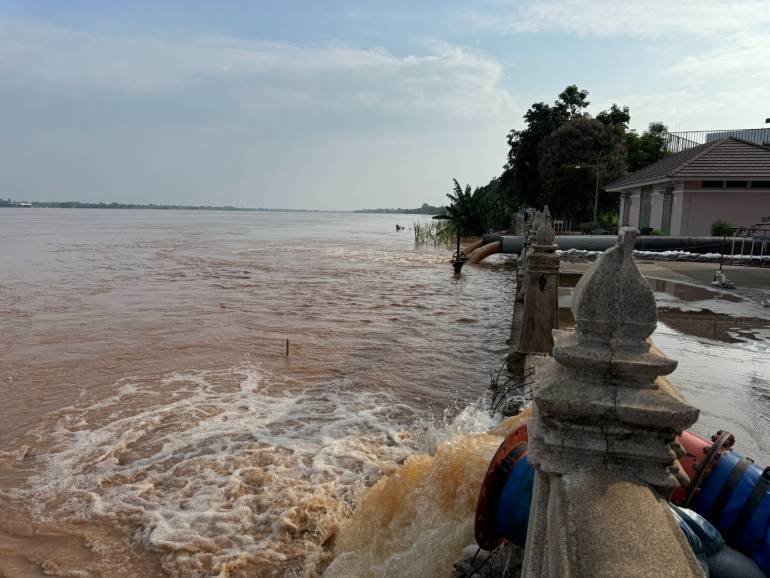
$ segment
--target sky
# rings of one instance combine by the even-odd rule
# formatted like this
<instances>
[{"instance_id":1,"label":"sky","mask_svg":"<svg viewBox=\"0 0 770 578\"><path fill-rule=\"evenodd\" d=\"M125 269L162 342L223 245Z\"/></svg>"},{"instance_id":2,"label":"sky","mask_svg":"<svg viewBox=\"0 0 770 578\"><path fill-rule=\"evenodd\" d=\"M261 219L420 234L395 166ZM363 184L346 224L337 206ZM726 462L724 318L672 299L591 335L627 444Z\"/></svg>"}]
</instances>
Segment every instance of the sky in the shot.
<instances>
[{"instance_id":1,"label":"sky","mask_svg":"<svg viewBox=\"0 0 770 578\"><path fill-rule=\"evenodd\" d=\"M144 1L74 0L0 1L0 195L18 200L66 200L342 210L369 207L416 207L423 203L444 204L453 179L479 187L500 173L507 154L506 133L523 127L522 115L534 101L552 102L569 83L588 90L593 114L615 103L630 107L632 127L641 131L652 121L663 121L672 131L762 127L770 112L770 0L422 0Z\"/></svg>"}]
</instances>

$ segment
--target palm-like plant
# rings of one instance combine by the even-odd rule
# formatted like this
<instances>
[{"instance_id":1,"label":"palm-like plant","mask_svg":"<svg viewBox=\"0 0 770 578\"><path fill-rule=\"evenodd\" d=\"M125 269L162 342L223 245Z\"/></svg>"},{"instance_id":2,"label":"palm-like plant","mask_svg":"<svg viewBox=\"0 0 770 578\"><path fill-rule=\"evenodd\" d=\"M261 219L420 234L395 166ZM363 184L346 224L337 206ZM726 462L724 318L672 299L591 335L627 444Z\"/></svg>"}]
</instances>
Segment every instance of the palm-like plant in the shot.
<instances>
[{"instance_id":1,"label":"palm-like plant","mask_svg":"<svg viewBox=\"0 0 770 578\"><path fill-rule=\"evenodd\" d=\"M459 227L462 234L469 235L483 234L485 228L484 195L483 191L478 188L472 192L470 185L466 185L464 191L456 179L453 179L453 194L447 194L447 197L453 202L447 208L447 214L452 222Z\"/></svg>"}]
</instances>

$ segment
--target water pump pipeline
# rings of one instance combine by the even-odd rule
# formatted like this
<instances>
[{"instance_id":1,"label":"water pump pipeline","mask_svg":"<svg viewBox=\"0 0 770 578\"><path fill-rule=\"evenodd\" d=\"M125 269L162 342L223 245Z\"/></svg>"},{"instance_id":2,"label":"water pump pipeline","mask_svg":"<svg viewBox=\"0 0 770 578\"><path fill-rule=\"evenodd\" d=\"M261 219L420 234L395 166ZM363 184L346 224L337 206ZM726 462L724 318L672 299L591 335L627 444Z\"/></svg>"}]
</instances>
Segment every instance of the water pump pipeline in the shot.
<instances>
[{"instance_id":1,"label":"water pump pipeline","mask_svg":"<svg viewBox=\"0 0 770 578\"><path fill-rule=\"evenodd\" d=\"M680 451L679 463L690 479L689 484L676 490L671 499L672 503L690 508L702 516L717 528L727 543L753 560L770 577L770 467L763 469L751 460L731 451L735 440L729 432L719 431L709 441L687 431L677 438ZM486 550L493 550L504 540L523 546L526 539L534 476L534 470L528 462L527 449L527 424L514 429L506 438L491 461L480 492L476 513L475 532L477 543Z\"/></svg>"},{"instance_id":2,"label":"water pump pipeline","mask_svg":"<svg viewBox=\"0 0 770 578\"><path fill-rule=\"evenodd\" d=\"M707 253L721 253L723 246L723 238L710 236L696 237L647 236L638 236L634 249L642 251L683 251L702 254ZM573 249L591 251L604 251L614 245L617 241L617 237L613 235L561 235L556 238L556 242L561 250ZM483 235L483 245L499 241L501 245L501 252L509 254L519 254L523 248L524 236L493 234ZM730 245L724 248L729 253Z\"/></svg>"}]
</instances>

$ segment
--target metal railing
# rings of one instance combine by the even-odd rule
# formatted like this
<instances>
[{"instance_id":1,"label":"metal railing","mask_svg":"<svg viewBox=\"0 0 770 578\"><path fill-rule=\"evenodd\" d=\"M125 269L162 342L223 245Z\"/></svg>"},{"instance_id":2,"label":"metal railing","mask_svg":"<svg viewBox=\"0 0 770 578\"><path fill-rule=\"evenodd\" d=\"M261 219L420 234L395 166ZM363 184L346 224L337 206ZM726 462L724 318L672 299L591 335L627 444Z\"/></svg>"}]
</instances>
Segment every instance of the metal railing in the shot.
<instances>
[{"instance_id":1,"label":"metal railing","mask_svg":"<svg viewBox=\"0 0 770 578\"><path fill-rule=\"evenodd\" d=\"M571 231L571 225L572 227L571 219L552 219L552 225L556 234L565 234Z\"/></svg>"},{"instance_id":2,"label":"metal railing","mask_svg":"<svg viewBox=\"0 0 770 578\"><path fill-rule=\"evenodd\" d=\"M770 128L760 128L756 129L707 130L703 131L677 131L667 133L665 139L666 150L671 153L677 153L687 149L717 140L729 137L733 137L759 144L770 145Z\"/></svg>"},{"instance_id":3,"label":"metal railing","mask_svg":"<svg viewBox=\"0 0 770 578\"><path fill-rule=\"evenodd\" d=\"M770 266L770 227L762 228L730 228L730 234L723 235L720 264L720 270L722 264Z\"/></svg>"}]
</instances>

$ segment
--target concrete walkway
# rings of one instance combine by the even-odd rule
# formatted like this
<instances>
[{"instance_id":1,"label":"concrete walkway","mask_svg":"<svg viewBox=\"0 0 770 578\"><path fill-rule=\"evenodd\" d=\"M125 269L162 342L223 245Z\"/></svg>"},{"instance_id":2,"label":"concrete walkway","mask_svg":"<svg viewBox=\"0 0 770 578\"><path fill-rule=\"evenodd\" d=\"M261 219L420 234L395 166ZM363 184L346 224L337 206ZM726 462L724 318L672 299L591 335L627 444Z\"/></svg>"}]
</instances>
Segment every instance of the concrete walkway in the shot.
<instances>
[{"instance_id":1,"label":"concrete walkway","mask_svg":"<svg viewBox=\"0 0 770 578\"><path fill-rule=\"evenodd\" d=\"M713 263L660 261L636 260L640 270L646 277L655 278L713 288L711 284L718 269L720 265ZM770 267L756 267L724 265L723 270L726 276L737 286L729 292L754 300L759 301L770 299ZM561 269L562 273L584 273L592 263L589 262L581 263L561 262Z\"/></svg>"}]
</instances>

